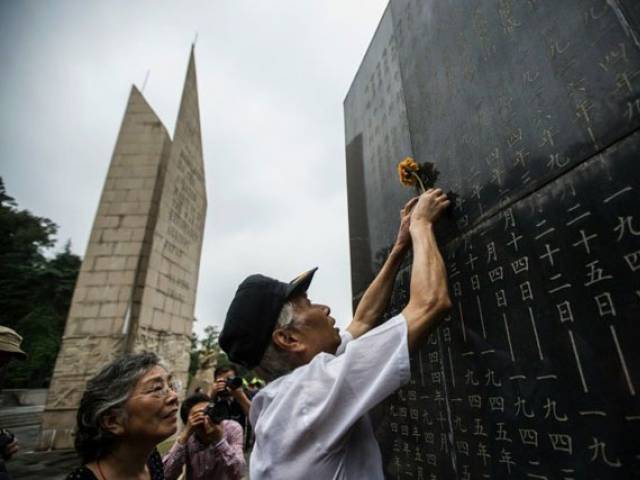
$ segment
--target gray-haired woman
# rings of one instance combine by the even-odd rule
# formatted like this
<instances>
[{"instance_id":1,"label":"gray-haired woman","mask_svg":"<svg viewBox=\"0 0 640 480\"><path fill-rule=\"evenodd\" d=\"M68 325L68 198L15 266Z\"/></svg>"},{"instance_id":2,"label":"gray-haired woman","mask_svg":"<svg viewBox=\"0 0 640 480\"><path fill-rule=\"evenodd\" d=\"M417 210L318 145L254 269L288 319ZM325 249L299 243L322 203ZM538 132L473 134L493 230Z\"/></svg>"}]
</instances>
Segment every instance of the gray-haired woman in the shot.
<instances>
[{"instance_id":1,"label":"gray-haired woman","mask_svg":"<svg viewBox=\"0 0 640 480\"><path fill-rule=\"evenodd\" d=\"M175 433L178 407L176 388L168 371L160 362L159 358L153 353L128 354L115 360L104 368L88 382L77 415L77 428L75 445L84 465L69 474L66 480L104 480L127 479L162 480L164 476L161 458L155 446Z\"/></svg>"}]
</instances>

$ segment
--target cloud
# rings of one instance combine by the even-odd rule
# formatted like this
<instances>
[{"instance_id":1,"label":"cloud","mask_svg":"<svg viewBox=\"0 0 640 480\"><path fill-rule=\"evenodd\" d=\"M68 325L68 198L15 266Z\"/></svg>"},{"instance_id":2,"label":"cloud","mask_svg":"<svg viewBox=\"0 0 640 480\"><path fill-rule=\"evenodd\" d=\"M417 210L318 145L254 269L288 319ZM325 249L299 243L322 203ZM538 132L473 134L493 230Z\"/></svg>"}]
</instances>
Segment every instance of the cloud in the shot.
<instances>
[{"instance_id":1,"label":"cloud","mask_svg":"<svg viewBox=\"0 0 640 480\"><path fill-rule=\"evenodd\" d=\"M311 266L320 266L310 292L313 299L331 306L340 326L350 320L350 277L342 102L387 2L379 0L279 1L195 1L185 2L120 0L111 2L3 2L0 11L0 59L5 69L0 91L0 156L7 189L21 205L60 224L60 239L72 238L74 250L83 255L131 84L142 86L147 70L151 72L143 94L172 133L187 64L189 45L198 31L196 55L205 164L209 204L196 310L196 332L211 324L221 324L226 308L239 282L247 275L258 271L286 281Z\"/></svg>"}]
</instances>

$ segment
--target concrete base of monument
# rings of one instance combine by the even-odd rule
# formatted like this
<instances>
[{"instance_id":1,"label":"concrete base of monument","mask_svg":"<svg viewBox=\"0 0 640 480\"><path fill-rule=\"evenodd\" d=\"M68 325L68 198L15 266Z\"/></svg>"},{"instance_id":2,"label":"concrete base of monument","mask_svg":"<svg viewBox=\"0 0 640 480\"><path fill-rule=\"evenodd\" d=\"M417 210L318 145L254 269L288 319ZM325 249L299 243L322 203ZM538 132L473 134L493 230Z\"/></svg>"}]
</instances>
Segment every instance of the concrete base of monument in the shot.
<instances>
[{"instance_id":1,"label":"concrete base of monument","mask_svg":"<svg viewBox=\"0 0 640 480\"><path fill-rule=\"evenodd\" d=\"M39 451L66 450L74 448L74 438L72 429L64 429L60 430L54 429L43 429L40 434L38 442L35 449Z\"/></svg>"}]
</instances>

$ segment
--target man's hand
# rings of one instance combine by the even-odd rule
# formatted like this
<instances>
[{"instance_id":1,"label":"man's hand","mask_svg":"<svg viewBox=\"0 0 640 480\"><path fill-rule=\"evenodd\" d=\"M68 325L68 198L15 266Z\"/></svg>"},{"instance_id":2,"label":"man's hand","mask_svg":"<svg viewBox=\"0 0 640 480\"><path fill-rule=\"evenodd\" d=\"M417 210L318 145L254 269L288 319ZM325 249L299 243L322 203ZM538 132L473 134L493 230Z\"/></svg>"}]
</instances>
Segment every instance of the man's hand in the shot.
<instances>
[{"instance_id":1,"label":"man's hand","mask_svg":"<svg viewBox=\"0 0 640 480\"><path fill-rule=\"evenodd\" d=\"M415 205L418 201L419 197L414 197L406 203L400 212L400 224L395 244L395 246L403 250L407 248L411 245L410 226L411 212Z\"/></svg>"},{"instance_id":2,"label":"man's hand","mask_svg":"<svg viewBox=\"0 0 640 480\"><path fill-rule=\"evenodd\" d=\"M188 418L187 422L183 430L178 437L178 443L185 444L193 433L195 432L197 428L203 428L205 421L208 417L203 413L206 407L194 407L191 411Z\"/></svg>"},{"instance_id":3,"label":"man's hand","mask_svg":"<svg viewBox=\"0 0 640 480\"><path fill-rule=\"evenodd\" d=\"M434 224L441 216L443 212L450 204L450 202L444 192L439 188L437 189L429 189L420 196L411 214L410 227L418 226L428 224Z\"/></svg>"},{"instance_id":4,"label":"man's hand","mask_svg":"<svg viewBox=\"0 0 640 480\"><path fill-rule=\"evenodd\" d=\"M14 439L12 442L6 445L4 451L2 452L2 456L5 460L9 460L10 459L18 452L19 448L17 440Z\"/></svg>"},{"instance_id":5,"label":"man's hand","mask_svg":"<svg viewBox=\"0 0 640 480\"><path fill-rule=\"evenodd\" d=\"M227 388L226 382L225 379L219 379L214 382L211 388L211 390L209 395L213 401L220 393L224 392Z\"/></svg>"}]
</instances>

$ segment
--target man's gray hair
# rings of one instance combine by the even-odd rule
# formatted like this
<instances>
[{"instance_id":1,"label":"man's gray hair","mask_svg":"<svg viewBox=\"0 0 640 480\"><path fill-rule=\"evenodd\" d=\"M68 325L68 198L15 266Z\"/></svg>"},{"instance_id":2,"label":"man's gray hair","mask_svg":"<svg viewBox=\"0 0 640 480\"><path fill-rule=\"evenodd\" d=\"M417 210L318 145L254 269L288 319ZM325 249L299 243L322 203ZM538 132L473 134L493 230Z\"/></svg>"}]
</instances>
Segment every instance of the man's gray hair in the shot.
<instances>
[{"instance_id":1,"label":"man's gray hair","mask_svg":"<svg viewBox=\"0 0 640 480\"><path fill-rule=\"evenodd\" d=\"M287 374L293 370L294 368L290 358L289 353L281 349L271 340L258 366L261 371L261 375L268 381L272 381L279 377ZM288 302L284 304L281 310L274 329L283 329L291 327L295 320L293 303Z\"/></svg>"},{"instance_id":2,"label":"man's gray hair","mask_svg":"<svg viewBox=\"0 0 640 480\"><path fill-rule=\"evenodd\" d=\"M88 381L77 414L77 429L75 439L75 448L85 464L99 459L111 451L117 442L117 437L102 427L101 422L103 417L110 412L125 416L124 405L140 378L155 366L161 366L166 369L157 355L150 352L136 354L127 354L114 360Z\"/></svg>"}]
</instances>

